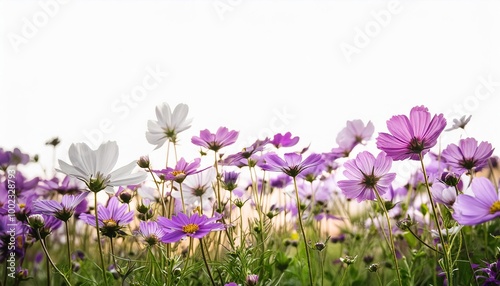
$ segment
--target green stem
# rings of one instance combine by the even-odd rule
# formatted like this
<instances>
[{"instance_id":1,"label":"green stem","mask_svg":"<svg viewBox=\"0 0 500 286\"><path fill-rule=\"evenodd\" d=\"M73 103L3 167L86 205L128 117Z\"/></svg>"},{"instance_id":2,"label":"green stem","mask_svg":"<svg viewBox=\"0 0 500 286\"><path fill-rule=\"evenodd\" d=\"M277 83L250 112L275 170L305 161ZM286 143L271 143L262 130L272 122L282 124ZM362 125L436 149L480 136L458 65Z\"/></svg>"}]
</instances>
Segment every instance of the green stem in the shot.
<instances>
[{"instance_id":1,"label":"green stem","mask_svg":"<svg viewBox=\"0 0 500 286\"><path fill-rule=\"evenodd\" d=\"M442 255L443 255L443 253L433 247L429 245L425 242L416 234L409 228L406 229L420 242L430 249Z\"/></svg>"},{"instance_id":2,"label":"green stem","mask_svg":"<svg viewBox=\"0 0 500 286\"><path fill-rule=\"evenodd\" d=\"M66 276L59 270L51 258L45 244L45 240L41 238L42 239L40 239L41 244L47 258L47 259L55 270L62 276L66 283L70 286L72 285L68 280ZM40 237L41 237L40 234L39 230L37 230L39 238Z\"/></svg>"},{"instance_id":3,"label":"green stem","mask_svg":"<svg viewBox=\"0 0 500 286\"><path fill-rule=\"evenodd\" d=\"M69 273L69 278L71 278L72 268L71 257L70 242L70 238L68 224L66 220L65 222L66 235L67 243L67 248L68 262L68 266L70 270Z\"/></svg>"},{"instance_id":4,"label":"green stem","mask_svg":"<svg viewBox=\"0 0 500 286\"><path fill-rule=\"evenodd\" d=\"M344 272L343 272L341 280L339 286L342 286L348 270L349 266L348 264L347 266Z\"/></svg>"},{"instance_id":5,"label":"green stem","mask_svg":"<svg viewBox=\"0 0 500 286\"><path fill-rule=\"evenodd\" d=\"M312 286L314 285L313 280L313 276L310 257L309 248L307 242L307 240L305 230L302 221L302 216L300 206L300 199L298 193L298 189L297 184L296 177L293 177L294 187L295 191L297 208L298 212L298 218L299 224L304 242L305 246L307 260L309 279L310 285Z\"/></svg>"},{"instance_id":6,"label":"green stem","mask_svg":"<svg viewBox=\"0 0 500 286\"><path fill-rule=\"evenodd\" d=\"M203 259L208 274L212 285L215 286L217 286L216 285L211 273L210 268L207 261L205 254L202 238L200 238L200 246Z\"/></svg>"},{"instance_id":7,"label":"green stem","mask_svg":"<svg viewBox=\"0 0 500 286\"><path fill-rule=\"evenodd\" d=\"M106 273L103 254L101 243L100 231L99 227L98 214L97 195L97 192L94 192L94 202L95 214L95 218L97 234L97 241L100 257L101 263L102 277L103 275L104 284L107 286L108 284L106 277Z\"/></svg>"},{"instance_id":8,"label":"green stem","mask_svg":"<svg viewBox=\"0 0 500 286\"><path fill-rule=\"evenodd\" d=\"M402 286L402 280L395 248L393 236L392 231L391 221L388 212L376 186L374 186L373 190L376 195L379 202L384 212L384 214L386 218L388 226L389 238L388 237L389 242L389 246L391 250L393 257L397 274L398 280L399 285Z\"/></svg>"},{"instance_id":9,"label":"green stem","mask_svg":"<svg viewBox=\"0 0 500 286\"><path fill-rule=\"evenodd\" d=\"M448 286L452 286L453 284L452 277L452 273L448 257L447 245L444 239L440 226L438 217L433 198L429 185L426 170L424 165L422 153L419 153L419 156L427 193L429 198L434 219L439 236L441 244L443 248L443 253L444 253L443 257L446 270L445 271L448 282Z\"/></svg>"}]
</instances>

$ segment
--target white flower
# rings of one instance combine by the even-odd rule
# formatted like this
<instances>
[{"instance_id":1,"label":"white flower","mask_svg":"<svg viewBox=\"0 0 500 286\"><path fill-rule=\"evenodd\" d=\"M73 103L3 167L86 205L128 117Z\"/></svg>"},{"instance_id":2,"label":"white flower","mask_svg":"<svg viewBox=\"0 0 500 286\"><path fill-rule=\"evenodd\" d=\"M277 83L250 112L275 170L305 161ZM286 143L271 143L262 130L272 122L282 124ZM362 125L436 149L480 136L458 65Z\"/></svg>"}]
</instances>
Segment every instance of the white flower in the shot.
<instances>
[{"instance_id":1,"label":"white flower","mask_svg":"<svg viewBox=\"0 0 500 286\"><path fill-rule=\"evenodd\" d=\"M149 120L148 123L148 130L146 133L146 138L150 144L157 145L155 149L161 148L168 138L174 145L177 141L177 134L191 127L192 119L187 119L187 116L189 109L186 104L178 104L172 113L170 106L166 103L156 106L156 113L157 121Z\"/></svg>"},{"instance_id":2,"label":"white flower","mask_svg":"<svg viewBox=\"0 0 500 286\"><path fill-rule=\"evenodd\" d=\"M216 178L216 172L214 166L207 169L198 173L187 176L185 180L182 183L182 190L185 204L201 204L203 207L210 206L215 198L215 195L213 187L213 183ZM179 191L172 192L172 197L180 200L181 196Z\"/></svg>"},{"instance_id":3,"label":"white flower","mask_svg":"<svg viewBox=\"0 0 500 286\"><path fill-rule=\"evenodd\" d=\"M101 144L97 150L92 150L86 143L73 143L69 149L69 157L71 165L59 159L59 171L83 181L91 191L96 192L104 189L109 193L114 194L113 186L135 185L145 180L147 173L141 171L136 173L132 173L133 169L137 166L136 160L114 171L112 171L117 162L119 152L118 145L111 141Z\"/></svg>"},{"instance_id":4,"label":"white flower","mask_svg":"<svg viewBox=\"0 0 500 286\"><path fill-rule=\"evenodd\" d=\"M463 116L459 119L453 119L453 123L452 127L449 128L444 131L449 131L461 128L464 129L465 129L465 127L469 122L471 118L472 115L468 115L470 116L466 118L465 114L464 116Z\"/></svg>"}]
</instances>

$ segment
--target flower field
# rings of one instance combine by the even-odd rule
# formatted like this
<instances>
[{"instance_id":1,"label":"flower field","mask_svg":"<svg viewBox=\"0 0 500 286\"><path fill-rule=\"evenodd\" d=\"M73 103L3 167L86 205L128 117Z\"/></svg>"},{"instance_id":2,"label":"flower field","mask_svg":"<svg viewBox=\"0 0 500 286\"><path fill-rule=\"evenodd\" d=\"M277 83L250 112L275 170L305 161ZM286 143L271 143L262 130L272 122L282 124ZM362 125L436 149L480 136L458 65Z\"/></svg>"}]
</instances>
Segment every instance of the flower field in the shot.
<instances>
[{"instance_id":1,"label":"flower field","mask_svg":"<svg viewBox=\"0 0 500 286\"><path fill-rule=\"evenodd\" d=\"M464 132L471 117L448 118L421 105L389 115L385 126L378 126L355 119L347 122L329 152L316 152L308 147L305 139L288 132L275 134L272 138L261 138L237 153L227 153L224 149L237 143L239 132L223 126L215 130L201 130L188 138L192 120L188 105L180 103L173 108L165 102L156 107L156 118L147 122L144 142L165 153L164 165L154 165L148 154L132 154L137 160L122 166L117 164L123 142L106 141L94 150L85 143L74 142L67 151L69 160L58 160L53 175L33 176L26 167L39 164L36 157L18 150L0 150L0 263L0 285L212 285L224 286L247 285L400 285L500 285L500 219L500 197L498 191L498 158L492 145L486 141L465 136L446 146L439 145L443 132ZM400 162L415 166L406 182L396 185ZM199 148L199 154L183 154L179 144L180 139ZM46 143L58 149L59 139L53 138ZM368 142L375 142L377 152L366 149Z\"/></svg>"}]
</instances>

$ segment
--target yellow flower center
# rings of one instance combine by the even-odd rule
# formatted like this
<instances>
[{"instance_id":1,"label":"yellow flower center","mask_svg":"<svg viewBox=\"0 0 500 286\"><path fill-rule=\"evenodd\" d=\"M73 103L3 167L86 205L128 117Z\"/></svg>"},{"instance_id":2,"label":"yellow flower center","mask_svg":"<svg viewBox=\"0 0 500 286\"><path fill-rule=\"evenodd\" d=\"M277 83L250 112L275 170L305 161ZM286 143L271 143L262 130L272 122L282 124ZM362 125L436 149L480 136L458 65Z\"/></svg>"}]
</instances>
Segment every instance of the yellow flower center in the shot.
<instances>
[{"instance_id":1,"label":"yellow flower center","mask_svg":"<svg viewBox=\"0 0 500 286\"><path fill-rule=\"evenodd\" d=\"M25 209L26 204L22 203L20 203L19 206L19 208L23 209L24 207Z\"/></svg>"},{"instance_id":2,"label":"yellow flower center","mask_svg":"<svg viewBox=\"0 0 500 286\"><path fill-rule=\"evenodd\" d=\"M497 202L494 202L492 206L490 208L490 214L493 214L500 211L500 201L495 201Z\"/></svg>"},{"instance_id":3,"label":"yellow flower center","mask_svg":"<svg viewBox=\"0 0 500 286\"><path fill-rule=\"evenodd\" d=\"M109 220L103 220L103 222L106 228L107 227L115 227L117 226L117 222L116 221L112 219L107 219Z\"/></svg>"},{"instance_id":4,"label":"yellow flower center","mask_svg":"<svg viewBox=\"0 0 500 286\"><path fill-rule=\"evenodd\" d=\"M199 226L197 224L193 224L191 223L186 225L182 227L183 232L192 234L199 230Z\"/></svg>"},{"instance_id":5,"label":"yellow flower center","mask_svg":"<svg viewBox=\"0 0 500 286\"><path fill-rule=\"evenodd\" d=\"M180 170L182 171L175 170L173 172L172 170L172 175L176 176L177 177L179 175L185 175L184 171Z\"/></svg>"}]
</instances>

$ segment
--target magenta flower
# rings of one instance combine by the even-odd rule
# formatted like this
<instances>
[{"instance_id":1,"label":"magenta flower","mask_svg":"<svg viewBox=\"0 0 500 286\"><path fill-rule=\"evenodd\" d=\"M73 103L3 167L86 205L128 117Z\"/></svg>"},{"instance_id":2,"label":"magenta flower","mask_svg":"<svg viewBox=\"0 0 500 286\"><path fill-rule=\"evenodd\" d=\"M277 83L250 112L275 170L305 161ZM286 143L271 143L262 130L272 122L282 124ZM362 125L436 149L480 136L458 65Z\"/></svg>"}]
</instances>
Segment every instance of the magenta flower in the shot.
<instances>
[{"instance_id":1,"label":"magenta flower","mask_svg":"<svg viewBox=\"0 0 500 286\"><path fill-rule=\"evenodd\" d=\"M431 116L426 107L422 106L416 106L411 109L409 118L404 115L396 115L387 121L387 126L391 134L385 133L379 133L376 144L378 148L383 151L394 160L402 160L407 159L416 160L420 159L419 154L424 155L435 145L440 134L446 126L446 121L442 114Z\"/></svg>"},{"instance_id":2,"label":"magenta flower","mask_svg":"<svg viewBox=\"0 0 500 286\"><path fill-rule=\"evenodd\" d=\"M278 149L282 147L290 147L294 146L298 143L299 139L297 136L292 138L292 134L290 132L286 132L284 135L280 133L274 135L274 139L270 142Z\"/></svg>"},{"instance_id":3,"label":"magenta flower","mask_svg":"<svg viewBox=\"0 0 500 286\"><path fill-rule=\"evenodd\" d=\"M47 215L52 216L62 221L68 221L72 217L75 212L75 210L78 206L87 196L89 192L84 192L78 195L64 195L60 203L56 201L52 200L43 200L35 201L33 206L32 213L38 213Z\"/></svg>"},{"instance_id":4,"label":"magenta flower","mask_svg":"<svg viewBox=\"0 0 500 286\"><path fill-rule=\"evenodd\" d=\"M282 172L292 177L295 177L305 170L309 168L317 166L323 163L322 156L319 154L312 154L302 161L302 155L295 153L288 153L284 154L284 159L280 158L277 154L273 153L268 153L265 157L265 163L259 165L264 170L276 172Z\"/></svg>"},{"instance_id":5,"label":"magenta flower","mask_svg":"<svg viewBox=\"0 0 500 286\"><path fill-rule=\"evenodd\" d=\"M388 173L392 164L392 159L388 157L381 151L376 158L370 153L365 150L357 155L355 159L352 159L344 163L345 170L343 173L347 178L349 180L342 180L337 183L343 193L346 197L352 199L356 198L358 202L366 200L372 200L376 198L374 191L376 189L379 193L381 195L387 192L396 176L396 173Z\"/></svg>"},{"instance_id":6,"label":"magenta flower","mask_svg":"<svg viewBox=\"0 0 500 286\"><path fill-rule=\"evenodd\" d=\"M493 152L492 145L489 143L484 141L479 144L473 137L459 140L459 145L451 144L442 152L442 156L449 166L451 166L456 173L461 174L478 170L487 165L489 159Z\"/></svg>"},{"instance_id":7,"label":"magenta flower","mask_svg":"<svg viewBox=\"0 0 500 286\"><path fill-rule=\"evenodd\" d=\"M174 181L178 183L182 183L187 176L190 175L195 174L202 171L206 169L198 170L197 169L200 165L201 159L197 158L196 157L192 163L187 163L184 158L180 158L175 167L173 168L169 168L161 170L153 170L158 175L165 175L165 180L170 181Z\"/></svg>"},{"instance_id":8,"label":"magenta flower","mask_svg":"<svg viewBox=\"0 0 500 286\"><path fill-rule=\"evenodd\" d=\"M455 203L453 206L454 212L453 217L459 224L466 225L476 225L500 217L500 198L498 192L490 181L486 178L482 177L478 177L473 180L471 184L471 189L474 195L462 194L458 195Z\"/></svg>"},{"instance_id":9,"label":"magenta flower","mask_svg":"<svg viewBox=\"0 0 500 286\"><path fill-rule=\"evenodd\" d=\"M132 211L128 212L128 206L125 204L119 205L119 200L115 197L111 197L108 202L108 206L98 205L98 222L99 228L102 234L111 238L115 237L119 234L121 235L125 234L121 229L123 228L133 220L134 216L134 212ZM95 216L90 214L82 213L79 218L83 220L86 223L94 227L96 224Z\"/></svg>"},{"instance_id":10,"label":"magenta flower","mask_svg":"<svg viewBox=\"0 0 500 286\"><path fill-rule=\"evenodd\" d=\"M207 129L200 131L200 137L193 136L191 140L192 143L198 146L204 147L208 149L216 152L223 147L228 146L236 142L239 134L238 132L234 130L230 131L225 127L219 127L216 133L214 134Z\"/></svg>"},{"instance_id":11,"label":"magenta flower","mask_svg":"<svg viewBox=\"0 0 500 286\"><path fill-rule=\"evenodd\" d=\"M189 217L185 214L181 212L174 216L170 219L162 217L158 217L158 225L161 226L166 234L161 239L162 242L167 243L171 243L179 241L187 236L200 239L202 238L212 231L217 231L224 230L225 226L221 223L215 222L221 218L221 215L216 213L214 217L210 218L204 215L194 214Z\"/></svg>"}]
</instances>

